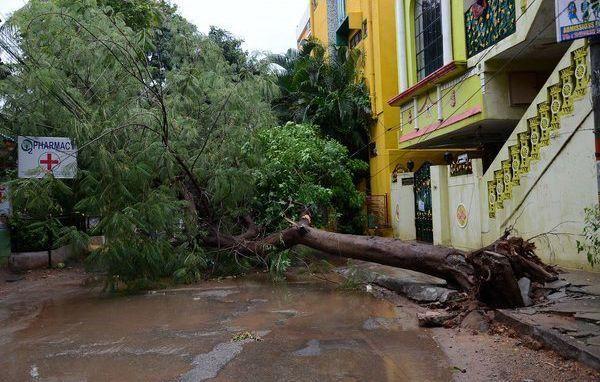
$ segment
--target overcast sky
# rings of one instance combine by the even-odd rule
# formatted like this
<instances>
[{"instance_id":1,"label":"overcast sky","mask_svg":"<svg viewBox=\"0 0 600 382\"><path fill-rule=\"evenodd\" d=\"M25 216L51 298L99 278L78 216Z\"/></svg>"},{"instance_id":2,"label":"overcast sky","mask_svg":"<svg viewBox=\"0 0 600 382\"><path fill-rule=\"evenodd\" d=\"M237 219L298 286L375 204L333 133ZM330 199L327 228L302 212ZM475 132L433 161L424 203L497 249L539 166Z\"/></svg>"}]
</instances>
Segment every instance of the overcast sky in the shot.
<instances>
[{"instance_id":1,"label":"overcast sky","mask_svg":"<svg viewBox=\"0 0 600 382\"><path fill-rule=\"evenodd\" d=\"M179 9L179 13L198 27L200 31L207 32L211 24L227 29L246 42L246 49L251 50L269 51L281 53L296 45L296 27L308 5L308 0L171 0ZM26 0L0 0L0 18L3 18L24 4Z\"/></svg>"}]
</instances>

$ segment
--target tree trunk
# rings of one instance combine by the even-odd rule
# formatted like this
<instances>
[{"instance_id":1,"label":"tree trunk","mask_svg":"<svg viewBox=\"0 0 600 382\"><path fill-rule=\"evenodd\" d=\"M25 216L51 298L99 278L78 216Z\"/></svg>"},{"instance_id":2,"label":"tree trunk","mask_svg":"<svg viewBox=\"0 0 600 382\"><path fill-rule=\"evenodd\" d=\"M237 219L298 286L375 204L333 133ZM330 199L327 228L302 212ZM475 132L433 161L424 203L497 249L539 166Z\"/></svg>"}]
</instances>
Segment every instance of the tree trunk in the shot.
<instances>
[{"instance_id":1,"label":"tree trunk","mask_svg":"<svg viewBox=\"0 0 600 382\"><path fill-rule=\"evenodd\" d=\"M205 240L205 244L216 247L227 248L248 255L266 256L274 249L285 249L300 244L340 257L362 260L420 272L442 278L489 305L505 307L516 307L524 304L518 284L519 278L526 277L535 282L551 281L557 278L556 273L552 268L542 263L533 252L533 245L519 238L510 238L506 235L491 245L475 252L467 253L449 248L414 242L407 242L390 238L333 233L310 227L310 217L306 214L300 221L287 229L259 240L247 240L248 235L231 236L219 234L217 230Z\"/></svg>"}]
</instances>

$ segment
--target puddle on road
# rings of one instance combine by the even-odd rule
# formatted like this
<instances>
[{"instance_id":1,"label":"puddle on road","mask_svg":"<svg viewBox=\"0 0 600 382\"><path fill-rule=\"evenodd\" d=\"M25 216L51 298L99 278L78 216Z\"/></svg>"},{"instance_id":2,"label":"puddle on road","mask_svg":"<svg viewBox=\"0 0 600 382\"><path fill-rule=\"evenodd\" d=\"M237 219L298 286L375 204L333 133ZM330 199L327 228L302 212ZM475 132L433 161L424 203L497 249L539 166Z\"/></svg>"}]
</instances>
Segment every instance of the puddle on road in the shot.
<instances>
[{"instance_id":1,"label":"puddle on road","mask_svg":"<svg viewBox=\"0 0 600 382\"><path fill-rule=\"evenodd\" d=\"M44 306L40 314L23 329L15 333L0 349L0 381L198 381L211 379L217 381L314 381L343 380L412 381L446 381L452 379L446 359L427 332L398 321L398 315L391 304L362 293L336 291L318 282L278 284L253 280L231 280L224 283L207 283L194 288L181 288L136 296L104 298L92 294L75 299L59 299ZM247 331L261 339L239 337Z\"/></svg>"}]
</instances>

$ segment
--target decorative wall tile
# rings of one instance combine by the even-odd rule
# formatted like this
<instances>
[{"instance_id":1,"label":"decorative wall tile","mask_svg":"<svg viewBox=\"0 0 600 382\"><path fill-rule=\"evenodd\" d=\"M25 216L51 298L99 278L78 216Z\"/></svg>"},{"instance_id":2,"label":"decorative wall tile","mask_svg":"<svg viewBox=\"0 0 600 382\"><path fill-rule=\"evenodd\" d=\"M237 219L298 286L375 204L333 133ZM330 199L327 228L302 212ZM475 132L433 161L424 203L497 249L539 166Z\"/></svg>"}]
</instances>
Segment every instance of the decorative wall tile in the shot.
<instances>
[{"instance_id":1,"label":"decorative wall tile","mask_svg":"<svg viewBox=\"0 0 600 382\"><path fill-rule=\"evenodd\" d=\"M518 133L518 139L520 143L520 154L521 168L520 172L522 176L523 175L529 172L530 166L530 154L531 152L529 144L530 139L528 130L527 132Z\"/></svg>"},{"instance_id":2,"label":"decorative wall tile","mask_svg":"<svg viewBox=\"0 0 600 382\"><path fill-rule=\"evenodd\" d=\"M513 185L515 186L520 184L520 167L521 163L520 150L520 144L518 144L509 147L511 162L512 173Z\"/></svg>"},{"instance_id":3,"label":"decorative wall tile","mask_svg":"<svg viewBox=\"0 0 600 382\"><path fill-rule=\"evenodd\" d=\"M491 218L495 218L496 208L496 187L495 180L491 181L488 181L488 201L489 217Z\"/></svg>"},{"instance_id":4,"label":"decorative wall tile","mask_svg":"<svg viewBox=\"0 0 600 382\"><path fill-rule=\"evenodd\" d=\"M560 119L562 107L562 95L561 88L560 84L556 84L549 87L550 108L551 118L550 128L551 132L559 131L560 126Z\"/></svg>"},{"instance_id":5,"label":"decorative wall tile","mask_svg":"<svg viewBox=\"0 0 600 382\"><path fill-rule=\"evenodd\" d=\"M505 194L504 175L502 170L496 170L495 172L494 170L495 177L494 175L495 180L496 192L496 209L502 209L503 207L503 202L505 199Z\"/></svg>"},{"instance_id":6,"label":"decorative wall tile","mask_svg":"<svg viewBox=\"0 0 600 382\"><path fill-rule=\"evenodd\" d=\"M572 66L570 66L559 71L562 86L561 87L561 93L563 100L562 107L560 112L561 116L567 116L573 114L573 101L574 83L574 70Z\"/></svg>"},{"instance_id":7,"label":"decorative wall tile","mask_svg":"<svg viewBox=\"0 0 600 382\"><path fill-rule=\"evenodd\" d=\"M503 173L504 191L504 199L507 200L512 198L512 190L513 186L512 177L511 160L505 160L501 162L502 164Z\"/></svg>"},{"instance_id":8,"label":"decorative wall tile","mask_svg":"<svg viewBox=\"0 0 600 382\"><path fill-rule=\"evenodd\" d=\"M528 120L528 130L530 139L531 147L530 158L533 160L540 160L540 131L539 127L540 123L539 121L539 117L534 117L529 119Z\"/></svg>"},{"instance_id":9,"label":"decorative wall tile","mask_svg":"<svg viewBox=\"0 0 600 382\"><path fill-rule=\"evenodd\" d=\"M573 97L575 100L583 98L586 92L590 82L589 69L588 71L587 54L588 48L589 47L585 46L572 52L572 58L574 67L575 89L573 93Z\"/></svg>"},{"instance_id":10,"label":"decorative wall tile","mask_svg":"<svg viewBox=\"0 0 600 382\"><path fill-rule=\"evenodd\" d=\"M551 125L550 108L549 103L546 101L538 104L538 109L539 125L541 133L540 146L542 147L546 146L550 144L550 131Z\"/></svg>"},{"instance_id":11,"label":"decorative wall tile","mask_svg":"<svg viewBox=\"0 0 600 382\"><path fill-rule=\"evenodd\" d=\"M483 5L476 4L470 7L465 14L465 25L467 52L469 57L473 56L515 32L516 28L515 5L515 0L486 0Z\"/></svg>"}]
</instances>

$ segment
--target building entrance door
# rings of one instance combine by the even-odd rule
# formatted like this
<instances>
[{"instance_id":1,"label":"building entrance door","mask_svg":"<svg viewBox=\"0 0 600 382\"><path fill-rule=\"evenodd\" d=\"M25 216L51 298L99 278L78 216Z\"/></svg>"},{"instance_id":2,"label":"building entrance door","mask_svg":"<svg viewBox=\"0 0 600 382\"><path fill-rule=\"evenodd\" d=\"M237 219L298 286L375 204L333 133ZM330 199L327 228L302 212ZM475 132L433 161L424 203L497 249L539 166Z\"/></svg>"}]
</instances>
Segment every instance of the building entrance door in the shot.
<instances>
[{"instance_id":1,"label":"building entrance door","mask_svg":"<svg viewBox=\"0 0 600 382\"><path fill-rule=\"evenodd\" d=\"M414 174L415 211L416 239L423 242L433 243L432 214L431 191L431 175L430 171L431 163L426 162Z\"/></svg>"}]
</instances>

